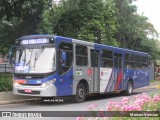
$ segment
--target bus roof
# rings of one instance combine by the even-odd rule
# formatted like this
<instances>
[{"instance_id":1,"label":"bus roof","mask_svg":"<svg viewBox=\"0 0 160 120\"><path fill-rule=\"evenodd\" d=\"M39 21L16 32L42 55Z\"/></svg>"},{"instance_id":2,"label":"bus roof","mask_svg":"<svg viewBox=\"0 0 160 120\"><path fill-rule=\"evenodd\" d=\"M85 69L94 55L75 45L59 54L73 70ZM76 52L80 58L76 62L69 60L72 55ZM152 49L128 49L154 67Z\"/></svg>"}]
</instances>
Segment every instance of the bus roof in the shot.
<instances>
[{"instance_id":1,"label":"bus roof","mask_svg":"<svg viewBox=\"0 0 160 120\"><path fill-rule=\"evenodd\" d=\"M101 46L103 48L108 48L112 50L123 51L126 53L130 53L139 54L150 55L148 53L137 51L128 49L122 48L111 46L100 44L95 43L96 46Z\"/></svg>"}]
</instances>

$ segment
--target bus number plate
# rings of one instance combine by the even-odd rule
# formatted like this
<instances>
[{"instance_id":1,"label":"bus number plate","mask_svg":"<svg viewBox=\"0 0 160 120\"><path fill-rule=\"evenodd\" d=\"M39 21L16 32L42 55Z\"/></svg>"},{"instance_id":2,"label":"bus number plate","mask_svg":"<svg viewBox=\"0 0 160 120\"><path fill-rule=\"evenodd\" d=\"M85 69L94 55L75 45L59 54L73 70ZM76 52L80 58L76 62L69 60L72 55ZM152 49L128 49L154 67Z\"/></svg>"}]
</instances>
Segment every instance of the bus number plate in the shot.
<instances>
[{"instance_id":1,"label":"bus number plate","mask_svg":"<svg viewBox=\"0 0 160 120\"><path fill-rule=\"evenodd\" d=\"M33 92L32 91L31 89L25 89L24 92L29 93Z\"/></svg>"}]
</instances>

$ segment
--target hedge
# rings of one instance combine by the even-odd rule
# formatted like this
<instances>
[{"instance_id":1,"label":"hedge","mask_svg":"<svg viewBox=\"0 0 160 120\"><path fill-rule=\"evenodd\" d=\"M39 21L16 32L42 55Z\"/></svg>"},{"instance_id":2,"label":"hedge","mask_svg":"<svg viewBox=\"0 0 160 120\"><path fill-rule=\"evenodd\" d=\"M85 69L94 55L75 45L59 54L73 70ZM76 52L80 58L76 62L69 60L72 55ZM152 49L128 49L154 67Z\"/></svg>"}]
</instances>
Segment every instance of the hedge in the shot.
<instances>
[{"instance_id":1,"label":"hedge","mask_svg":"<svg viewBox=\"0 0 160 120\"><path fill-rule=\"evenodd\" d=\"M0 92L7 91L11 91L12 90L13 82L12 83L13 79L12 74L10 73L0 73Z\"/></svg>"}]
</instances>

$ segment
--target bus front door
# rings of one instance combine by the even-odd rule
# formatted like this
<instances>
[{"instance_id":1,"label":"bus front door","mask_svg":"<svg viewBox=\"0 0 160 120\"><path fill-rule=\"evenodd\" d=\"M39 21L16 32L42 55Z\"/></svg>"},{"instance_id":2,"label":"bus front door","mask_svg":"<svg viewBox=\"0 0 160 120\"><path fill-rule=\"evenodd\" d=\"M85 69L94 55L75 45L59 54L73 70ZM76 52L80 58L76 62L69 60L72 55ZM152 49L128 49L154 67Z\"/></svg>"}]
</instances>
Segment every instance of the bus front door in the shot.
<instances>
[{"instance_id":1,"label":"bus front door","mask_svg":"<svg viewBox=\"0 0 160 120\"><path fill-rule=\"evenodd\" d=\"M114 53L114 78L115 82L114 87L114 91L118 90L123 88L123 85L122 87L123 83L123 78L122 80L123 76L123 54L119 53Z\"/></svg>"},{"instance_id":2,"label":"bus front door","mask_svg":"<svg viewBox=\"0 0 160 120\"><path fill-rule=\"evenodd\" d=\"M98 51L96 50L91 49L90 52L91 58L91 62L92 76L92 84L91 91L96 92L94 93L99 92L100 87L99 76L98 60Z\"/></svg>"}]
</instances>

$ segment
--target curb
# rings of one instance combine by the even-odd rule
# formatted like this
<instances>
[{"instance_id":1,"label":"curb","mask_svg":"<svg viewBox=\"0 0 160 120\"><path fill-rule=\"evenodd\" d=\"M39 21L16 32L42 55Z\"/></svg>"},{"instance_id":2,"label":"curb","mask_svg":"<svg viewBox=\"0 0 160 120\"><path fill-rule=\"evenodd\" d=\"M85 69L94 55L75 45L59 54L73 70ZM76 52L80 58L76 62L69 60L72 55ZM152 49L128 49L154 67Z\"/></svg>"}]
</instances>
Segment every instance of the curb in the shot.
<instances>
[{"instance_id":1,"label":"curb","mask_svg":"<svg viewBox=\"0 0 160 120\"><path fill-rule=\"evenodd\" d=\"M158 86L146 86L148 87L144 87L135 89L136 90L140 90L153 89L158 89Z\"/></svg>"},{"instance_id":2,"label":"curb","mask_svg":"<svg viewBox=\"0 0 160 120\"><path fill-rule=\"evenodd\" d=\"M16 100L4 101L0 101L0 105L11 104L21 103L28 102L35 102L39 100L38 98L35 98L31 99L26 99Z\"/></svg>"}]
</instances>

